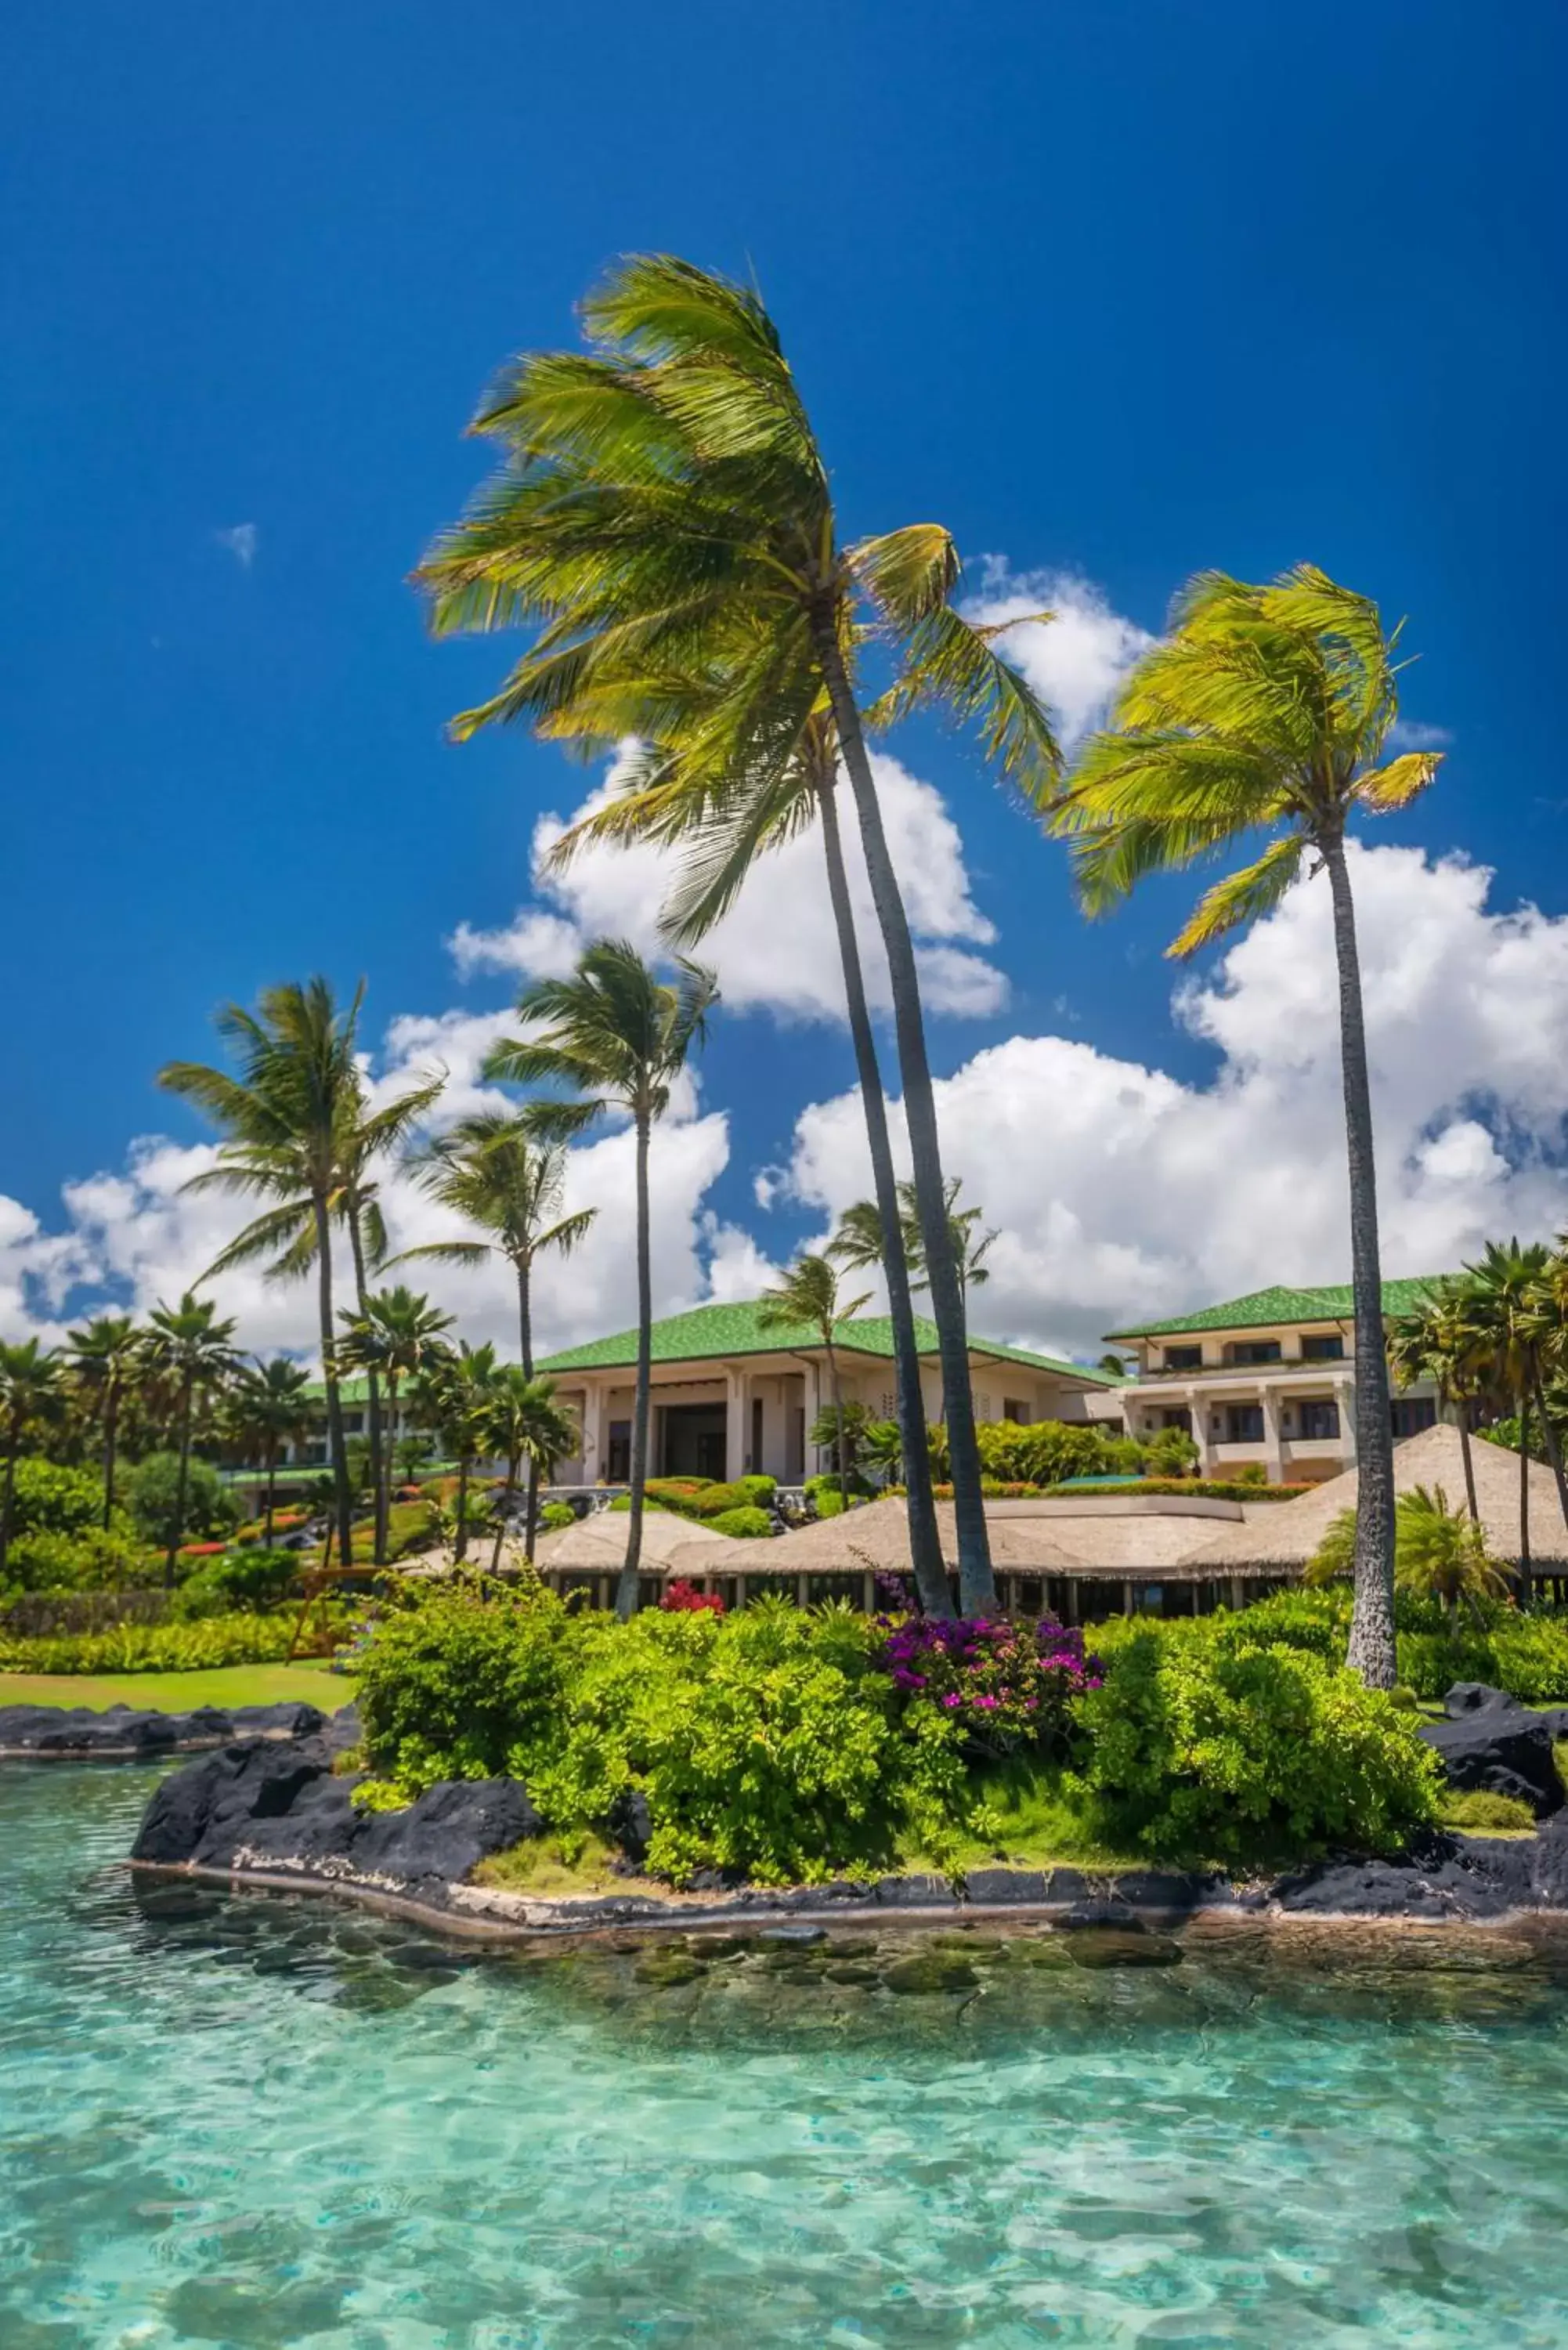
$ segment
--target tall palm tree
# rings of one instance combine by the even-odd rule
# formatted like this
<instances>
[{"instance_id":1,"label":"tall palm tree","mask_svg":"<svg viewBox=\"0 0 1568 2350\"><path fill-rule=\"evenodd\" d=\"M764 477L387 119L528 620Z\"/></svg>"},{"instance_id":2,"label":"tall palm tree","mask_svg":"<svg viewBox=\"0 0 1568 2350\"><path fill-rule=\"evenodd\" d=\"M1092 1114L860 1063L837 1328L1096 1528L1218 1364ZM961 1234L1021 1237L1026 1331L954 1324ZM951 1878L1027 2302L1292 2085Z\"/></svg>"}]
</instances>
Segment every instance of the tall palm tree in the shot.
<instances>
[{"instance_id":1,"label":"tall palm tree","mask_svg":"<svg viewBox=\"0 0 1568 2350\"><path fill-rule=\"evenodd\" d=\"M1266 586L1247 585L1219 573L1199 574L1177 600L1170 634L1138 665L1120 691L1112 728L1090 739L1051 816L1054 829L1071 838L1081 899L1091 915L1114 908L1144 877L1223 856L1248 834L1269 834L1263 852L1209 889L1168 951L1186 957L1273 909L1310 859L1329 874L1336 956L1350 1196L1358 1471L1357 1564L1348 1660L1372 1686L1392 1687L1396 1678L1394 1620L1394 1484L1369 1078L1355 915L1345 844L1351 819L1400 810L1431 782L1442 754L1422 750L1383 760L1398 702L1393 635L1385 634L1376 605L1303 564Z\"/></svg>"},{"instance_id":2,"label":"tall palm tree","mask_svg":"<svg viewBox=\"0 0 1568 2350\"><path fill-rule=\"evenodd\" d=\"M1402 1388L1426 1378L1435 1386L1440 1404L1454 1413L1459 1431L1467 1501L1471 1520L1480 1523L1471 1447L1469 1407L1481 1390L1485 1337L1478 1324L1470 1284L1462 1279L1436 1282L1414 1311L1391 1322L1387 1340L1389 1370Z\"/></svg>"},{"instance_id":3,"label":"tall palm tree","mask_svg":"<svg viewBox=\"0 0 1568 2350\"><path fill-rule=\"evenodd\" d=\"M804 1253L778 1283L763 1294L757 1318L759 1329L810 1328L826 1352L836 1438L836 1451L842 1507L848 1508L848 1481L841 1380L835 1344L836 1328L841 1322L853 1319L869 1301L868 1294L846 1300L841 1297L837 1272L826 1254Z\"/></svg>"},{"instance_id":4,"label":"tall palm tree","mask_svg":"<svg viewBox=\"0 0 1568 2350\"><path fill-rule=\"evenodd\" d=\"M1480 1263L1467 1265L1472 1313L1493 1383L1511 1397L1520 1423L1521 1595L1527 1605L1532 1595L1533 1575L1529 1518L1530 1435L1532 1405L1540 1409L1544 1434L1548 1426L1542 1389L1542 1330L1540 1298L1549 1266L1549 1252L1542 1243L1522 1245L1513 1237L1508 1243L1490 1243ZM1549 1458L1557 1450L1554 1431L1548 1436ZM1560 1451L1553 1466L1562 1469Z\"/></svg>"},{"instance_id":5,"label":"tall palm tree","mask_svg":"<svg viewBox=\"0 0 1568 2350\"><path fill-rule=\"evenodd\" d=\"M64 1367L59 1356L35 1338L21 1342L0 1342L0 1430L5 1445L4 1482L0 1489L0 1580L5 1575L14 1511L16 1471L24 1440L31 1430L58 1415L65 1403Z\"/></svg>"},{"instance_id":6,"label":"tall palm tree","mask_svg":"<svg viewBox=\"0 0 1568 2350\"><path fill-rule=\"evenodd\" d=\"M887 951L908 1125L950 1408L961 1561L971 1600L993 1598L960 1292L943 1212L940 1154L913 941L885 832L857 689L867 625L892 644L914 692L981 725L988 754L1036 801L1054 785L1059 759L1045 713L1017 673L952 607L960 565L949 533L923 524L846 546L839 535L828 472L772 322L754 292L668 255L624 260L584 307L591 350L526 357L504 373L474 423L507 450L504 469L421 567L438 630L540 624L536 640L497 695L456 721L462 736L496 719L527 718L543 735L558 731L578 742L627 731L662 742L664 683L712 663L723 688L702 715L711 772L747 764L769 737L788 754L819 702L826 706L857 809L877 915Z\"/></svg>"},{"instance_id":7,"label":"tall palm tree","mask_svg":"<svg viewBox=\"0 0 1568 2350\"><path fill-rule=\"evenodd\" d=\"M400 1285L369 1293L361 1311L339 1315L346 1327L339 1349L340 1360L384 1379L388 1402L388 1442L370 1464L376 1485L377 1521L384 1547L389 1512L392 1463L400 1386L451 1354L445 1333L452 1328L453 1317L434 1308L428 1297Z\"/></svg>"},{"instance_id":8,"label":"tall palm tree","mask_svg":"<svg viewBox=\"0 0 1568 2350\"><path fill-rule=\"evenodd\" d=\"M548 1482L559 1460L574 1452L580 1440L575 1421L555 1403L556 1382L548 1378L528 1376L520 1365L504 1365L498 1370L486 1417L487 1442L506 1462L504 1487L499 1509L491 1565L493 1574L499 1567L504 1540L524 1461L529 1462L529 1493L535 1494L541 1482ZM532 1560L531 1544L525 1554Z\"/></svg>"},{"instance_id":9,"label":"tall palm tree","mask_svg":"<svg viewBox=\"0 0 1568 2350\"><path fill-rule=\"evenodd\" d=\"M273 1542L276 1467L284 1445L305 1442L316 1421L308 1371L284 1355L239 1367L226 1412L229 1430L248 1459L265 1469L265 1541L269 1548Z\"/></svg>"},{"instance_id":10,"label":"tall palm tree","mask_svg":"<svg viewBox=\"0 0 1568 2350\"><path fill-rule=\"evenodd\" d=\"M104 1496L102 1523L107 1530L112 1516L119 1432L122 1408L136 1378L143 1352L142 1337L130 1315L100 1315L81 1329L68 1333L67 1349L75 1383L94 1399L100 1433Z\"/></svg>"},{"instance_id":11,"label":"tall palm tree","mask_svg":"<svg viewBox=\"0 0 1568 2350\"><path fill-rule=\"evenodd\" d=\"M274 1201L214 1260L204 1279L241 1263L269 1257L268 1277L285 1279L316 1274L318 1327L341 1556L351 1558L353 1510L336 1360L332 1227L348 1214L354 1233L369 1160L396 1142L431 1103L441 1081L434 1078L378 1111L369 1111L358 1058L358 1025L364 983L340 1009L329 982L317 977L265 990L254 1013L231 1003L217 1014L216 1028L238 1062L238 1073L188 1061L170 1063L159 1073L161 1086L197 1104L225 1133L215 1167L190 1180L187 1191L215 1189Z\"/></svg>"},{"instance_id":12,"label":"tall palm tree","mask_svg":"<svg viewBox=\"0 0 1568 2350\"><path fill-rule=\"evenodd\" d=\"M906 1178L897 1184L898 1220L890 1228L876 1201L856 1201L844 1210L826 1253L850 1268L886 1264L889 1230L900 1240L914 1290L928 1287L929 1280L914 1184ZM957 1207L962 1179L951 1175L944 1183L944 1201L954 1262L961 1294L991 1278L985 1259L998 1234L994 1230L975 1232L984 1212L979 1206Z\"/></svg>"},{"instance_id":13,"label":"tall palm tree","mask_svg":"<svg viewBox=\"0 0 1568 2350\"><path fill-rule=\"evenodd\" d=\"M433 1198L490 1236L484 1240L426 1243L403 1253L398 1263L423 1259L476 1266L497 1253L511 1263L516 1283L521 1362L525 1377L534 1377L532 1280L536 1259L550 1249L567 1256L584 1241L598 1211L593 1208L564 1213L568 1153L537 1104L517 1111L481 1111L459 1120L431 1144L417 1163L421 1179ZM537 1532L538 1483L530 1464L526 1550L531 1557Z\"/></svg>"},{"instance_id":14,"label":"tall palm tree","mask_svg":"<svg viewBox=\"0 0 1568 2350\"><path fill-rule=\"evenodd\" d=\"M484 1069L491 1078L536 1085L555 1083L576 1089L568 1116L579 1129L599 1115L618 1111L631 1119L635 1139L636 1243L639 1336L630 1466L630 1509L627 1550L618 1592L617 1611L625 1618L637 1609L648 1457L652 1316L649 1167L651 1130L669 1107L672 1085L706 1032L706 1021L719 992L711 972L680 958L676 984L662 983L628 941L600 941L587 948L570 979L539 981L521 993L517 1008L525 1035L495 1045Z\"/></svg>"},{"instance_id":15,"label":"tall palm tree","mask_svg":"<svg viewBox=\"0 0 1568 2350\"><path fill-rule=\"evenodd\" d=\"M468 1495L471 1474L488 1440L491 1406L499 1375L495 1349L490 1343L475 1346L461 1340L456 1352L431 1360L410 1379L408 1404L420 1421L436 1433L444 1451L458 1463L454 1563L461 1565L466 1556L468 1530Z\"/></svg>"},{"instance_id":16,"label":"tall palm tree","mask_svg":"<svg viewBox=\"0 0 1568 2350\"><path fill-rule=\"evenodd\" d=\"M884 1211L892 1243L875 1252L888 1288L901 1453L909 1463L906 1490L913 1574L921 1606L928 1615L950 1616L952 1604L936 1516L906 1240L919 1253L919 1217L909 1184L909 1214L901 1220L885 1097L846 872L838 810L839 764L836 733L822 696L792 744L766 739L759 745L727 748L715 787L699 719L715 697L711 672L691 681L666 716L664 739L628 759L623 745L618 764L623 785L609 804L563 835L551 852L551 865L563 868L587 841L641 837L682 847L685 859L660 923L672 946L694 948L730 910L759 856L790 838L816 816L845 987L846 1013L860 1087L876 1201L870 1211ZM597 699L589 697L589 728L603 715Z\"/></svg>"},{"instance_id":17,"label":"tall palm tree","mask_svg":"<svg viewBox=\"0 0 1568 2350\"><path fill-rule=\"evenodd\" d=\"M178 1453L176 1497L165 1561L165 1581L172 1588L178 1551L183 1531L195 1407L236 1372L240 1360L231 1343L236 1325L233 1319L219 1320L215 1303L185 1292L175 1308L161 1303L150 1315L147 1344L150 1356L170 1382L177 1398L176 1436Z\"/></svg>"}]
</instances>

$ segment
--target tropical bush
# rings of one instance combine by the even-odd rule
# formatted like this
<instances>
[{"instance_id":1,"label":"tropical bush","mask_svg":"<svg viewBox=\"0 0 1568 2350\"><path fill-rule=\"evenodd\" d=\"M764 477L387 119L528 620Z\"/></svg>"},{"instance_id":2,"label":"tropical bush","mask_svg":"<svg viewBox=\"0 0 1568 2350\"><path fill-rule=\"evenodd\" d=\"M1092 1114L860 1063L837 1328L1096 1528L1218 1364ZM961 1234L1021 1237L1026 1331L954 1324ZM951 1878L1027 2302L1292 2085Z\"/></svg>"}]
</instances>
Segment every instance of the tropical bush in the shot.
<instances>
[{"instance_id":1,"label":"tropical bush","mask_svg":"<svg viewBox=\"0 0 1568 2350\"><path fill-rule=\"evenodd\" d=\"M164 1548L171 1541L205 1540L230 1535L240 1521L236 1498L210 1462L194 1456L187 1463L187 1484L182 1521L175 1524L179 1491L179 1460L173 1451L150 1454L130 1471L126 1487L127 1504L138 1529L150 1544Z\"/></svg>"},{"instance_id":2,"label":"tropical bush","mask_svg":"<svg viewBox=\"0 0 1568 2350\"><path fill-rule=\"evenodd\" d=\"M302 1580L302 1555L289 1550L248 1547L225 1551L199 1567L180 1587L174 1613L186 1621L241 1612L262 1614L299 1593Z\"/></svg>"},{"instance_id":3,"label":"tropical bush","mask_svg":"<svg viewBox=\"0 0 1568 2350\"><path fill-rule=\"evenodd\" d=\"M575 1524L577 1515L569 1503L562 1501L550 1501L543 1504L540 1513L540 1524L545 1531L562 1531Z\"/></svg>"},{"instance_id":4,"label":"tropical bush","mask_svg":"<svg viewBox=\"0 0 1568 2350\"><path fill-rule=\"evenodd\" d=\"M117 1511L108 1530L91 1523L71 1533L45 1527L14 1537L8 1547L5 1589L5 1594L113 1590L133 1586L145 1577L151 1555L123 1513Z\"/></svg>"},{"instance_id":5,"label":"tropical bush","mask_svg":"<svg viewBox=\"0 0 1568 2350\"><path fill-rule=\"evenodd\" d=\"M60 1465L39 1457L26 1456L16 1461L10 1521L13 1538L37 1533L72 1534L99 1526L103 1513L104 1489L101 1477L95 1470Z\"/></svg>"},{"instance_id":6,"label":"tropical bush","mask_svg":"<svg viewBox=\"0 0 1568 2350\"><path fill-rule=\"evenodd\" d=\"M676 1577L667 1586L659 1603L663 1611L674 1613L693 1613L707 1612L721 1616L726 1612L724 1600L719 1593L704 1593L688 1579Z\"/></svg>"},{"instance_id":7,"label":"tropical bush","mask_svg":"<svg viewBox=\"0 0 1568 2350\"><path fill-rule=\"evenodd\" d=\"M649 1502L694 1521L707 1523L735 1510L749 1509L754 1512L776 1492L776 1481L764 1475L748 1475L732 1481L720 1482L698 1478L659 1478L648 1480L645 1492ZM771 1530L771 1519L763 1531Z\"/></svg>"},{"instance_id":8,"label":"tropical bush","mask_svg":"<svg viewBox=\"0 0 1568 2350\"><path fill-rule=\"evenodd\" d=\"M190 1670L285 1661L289 1652L294 1626L293 1617L236 1614L192 1622L151 1626L123 1624L99 1633L27 1639L14 1638L0 1630L0 1670L40 1674L81 1674ZM302 1653L319 1654L335 1644L342 1621L335 1617L323 1623L319 1610L307 1626Z\"/></svg>"},{"instance_id":9,"label":"tropical bush","mask_svg":"<svg viewBox=\"0 0 1568 2350\"><path fill-rule=\"evenodd\" d=\"M1068 1740L1072 1700L1099 1684L1099 1659L1085 1657L1082 1632L1066 1629L1048 1617L1020 1624L985 1618L944 1620L910 1617L888 1626L881 1659L898 1690L921 1697L954 1720L971 1754L997 1758L1026 1744L1064 1753Z\"/></svg>"},{"instance_id":10,"label":"tropical bush","mask_svg":"<svg viewBox=\"0 0 1568 2350\"><path fill-rule=\"evenodd\" d=\"M741 1505L725 1510L703 1521L711 1531L730 1537L756 1539L771 1536L775 1529L773 1516L767 1510L754 1505Z\"/></svg>"},{"instance_id":11,"label":"tropical bush","mask_svg":"<svg viewBox=\"0 0 1568 2350\"><path fill-rule=\"evenodd\" d=\"M1268 1856L1301 1857L1339 1846L1359 1851L1390 1850L1435 1820L1441 1766L1417 1736L1409 1716L1348 1670L1300 1647L1211 1635L1207 1625L1141 1627L1109 1648L1103 1683L1075 1701L1075 1716L1088 1742L1074 1781L1107 1840L1169 1858L1243 1863Z\"/></svg>"}]
</instances>

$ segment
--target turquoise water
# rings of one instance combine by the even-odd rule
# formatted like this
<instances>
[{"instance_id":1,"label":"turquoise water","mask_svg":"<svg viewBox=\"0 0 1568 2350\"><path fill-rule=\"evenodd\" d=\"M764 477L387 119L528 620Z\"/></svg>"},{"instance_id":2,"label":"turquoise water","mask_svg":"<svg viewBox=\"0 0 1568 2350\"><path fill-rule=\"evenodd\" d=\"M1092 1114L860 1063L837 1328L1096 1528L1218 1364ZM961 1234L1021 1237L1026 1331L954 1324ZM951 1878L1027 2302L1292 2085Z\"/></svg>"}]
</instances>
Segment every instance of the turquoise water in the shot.
<instances>
[{"instance_id":1,"label":"turquoise water","mask_svg":"<svg viewBox=\"0 0 1568 2350\"><path fill-rule=\"evenodd\" d=\"M16 2350L166 2350L166 2345L314 2345L316 2350L665 2350L748 2345L1549 2345L1568 2341L1568 1974L1557 1955L1519 1939L1205 1936L1170 1967L1085 1969L1054 1939L979 1949L954 1992L897 1998L877 1980L893 1949L848 1956L842 1984L739 1952L664 1988L638 1981L634 1951L463 1960L404 1928L323 1904L134 1889L117 1868L151 1781L145 1773L58 1767L0 1773L0 2346Z\"/></svg>"}]
</instances>

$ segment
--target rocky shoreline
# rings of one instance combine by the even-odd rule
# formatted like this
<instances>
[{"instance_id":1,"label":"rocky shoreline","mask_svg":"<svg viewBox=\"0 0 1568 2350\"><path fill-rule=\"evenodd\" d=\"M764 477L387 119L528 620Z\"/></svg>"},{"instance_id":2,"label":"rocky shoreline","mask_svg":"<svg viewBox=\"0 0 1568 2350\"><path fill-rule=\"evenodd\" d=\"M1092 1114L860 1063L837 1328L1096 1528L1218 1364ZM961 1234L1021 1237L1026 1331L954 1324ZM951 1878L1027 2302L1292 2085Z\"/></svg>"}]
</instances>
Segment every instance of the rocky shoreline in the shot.
<instances>
[{"instance_id":1,"label":"rocky shoreline","mask_svg":"<svg viewBox=\"0 0 1568 2350\"><path fill-rule=\"evenodd\" d=\"M618 1827L628 1877L626 1891L546 1898L472 1883L480 1863L545 1831L524 1785L510 1779L441 1783L398 1812L358 1809L338 1760L358 1737L352 1707L328 1719L307 1703L164 1716L129 1709L0 1708L0 1760L191 1758L163 1779L151 1798L130 1858L135 1868L221 1884L355 1898L448 1932L494 1939L662 1929L822 1929L837 1924L929 1924L1024 1915L1071 1925L1178 1924L1202 1912L1444 1924L1498 1923L1529 1913L1568 1913L1568 1815L1552 1743L1568 1729L1568 1712L1532 1713L1495 1690L1466 1687L1450 1691L1448 1719L1425 1728L1454 1785L1523 1796L1539 1814L1534 1834L1497 1836L1430 1833L1396 1859L1328 1857L1265 1881L1152 1868L1104 1876L1067 1866L979 1868L957 1884L937 1875L903 1875L784 1888L712 1883L684 1893L656 1887L637 1876L646 1828L634 1804Z\"/></svg>"}]
</instances>

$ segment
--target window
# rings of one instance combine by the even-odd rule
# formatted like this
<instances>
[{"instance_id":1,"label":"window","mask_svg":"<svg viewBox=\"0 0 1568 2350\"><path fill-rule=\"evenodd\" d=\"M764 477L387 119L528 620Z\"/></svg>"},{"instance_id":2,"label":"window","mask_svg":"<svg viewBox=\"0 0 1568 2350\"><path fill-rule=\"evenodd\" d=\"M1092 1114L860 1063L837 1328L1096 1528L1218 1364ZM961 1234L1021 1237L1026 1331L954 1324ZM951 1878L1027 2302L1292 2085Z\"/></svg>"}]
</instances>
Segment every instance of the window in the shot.
<instances>
[{"instance_id":1,"label":"window","mask_svg":"<svg viewBox=\"0 0 1568 2350\"><path fill-rule=\"evenodd\" d=\"M1337 1333L1304 1335L1302 1341L1302 1359L1312 1361L1338 1361L1344 1359L1345 1345L1343 1335Z\"/></svg>"},{"instance_id":2,"label":"window","mask_svg":"<svg viewBox=\"0 0 1568 2350\"><path fill-rule=\"evenodd\" d=\"M1302 1438L1307 1440L1335 1439L1340 1433L1338 1405L1334 1399L1314 1399L1303 1401L1300 1408Z\"/></svg>"},{"instance_id":3,"label":"window","mask_svg":"<svg viewBox=\"0 0 1568 2350\"><path fill-rule=\"evenodd\" d=\"M1276 1363L1282 1359L1281 1341L1276 1340L1234 1342L1228 1349L1229 1361L1236 1365L1258 1365Z\"/></svg>"},{"instance_id":4,"label":"window","mask_svg":"<svg viewBox=\"0 0 1568 2350\"><path fill-rule=\"evenodd\" d=\"M1264 1434L1262 1409L1261 1404L1233 1404L1227 1407L1224 1414L1225 1441L1231 1444L1251 1444L1262 1442Z\"/></svg>"},{"instance_id":5,"label":"window","mask_svg":"<svg viewBox=\"0 0 1568 2350\"><path fill-rule=\"evenodd\" d=\"M1186 1408L1163 1408L1157 1416L1157 1426L1162 1430L1179 1430L1188 1434L1191 1434L1191 1412Z\"/></svg>"},{"instance_id":6,"label":"window","mask_svg":"<svg viewBox=\"0 0 1568 2350\"><path fill-rule=\"evenodd\" d=\"M628 1482L630 1471L631 1422L628 1419L609 1421L607 1436L607 1457L605 1472L606 1482L612 1483Z\"/></svg>"},{"instance_id":7,"label":"window","mask_svg":"<svg viewBox=\"0 0 1568 2350\"><path fill-rule=\"evenodd\" d=\"M358 1435L364 1431L364 1415L359 1412L344 1412L342 1423L345 1435Z\"/></svg>"},{"instance_id":8,"label":"window","mask_svg":"<svg viewBox=\"0 0 1568 2350\"><path fill-rule=\"evenodd\" d=\"M1027 1403L1015 1399L1004 1399L1002 1409L1003 1420L1015 1424L1024 1425L1029 1423L1030 1414Z\"/></svg>"},{"instance_id":9,"label":"window","mask_svg":"<svg viewBox=\"0 0 1568 2350\"><path fill-rule=\"evenodd\" d=\"M1187 1370L1199 1368L1202 1363L1202 1349L1200 1344L1166 1347L1164 1350L1164 1367L1170 1370Z\"/></svg>"},{"instance_id":10,"label":"window","mask_svg":"<svg viewBox=\"0 0 1568 2350\"><path fill-rule=\"evenodd\" d=\"M1396 1440L1401 1440L1432 1427L1436 1424L1437 1414L1435 1399L1430 1398L1411 1398L1393 1400L1390 1407L1392 1432Z\"/></svg>"}]
</instances>

